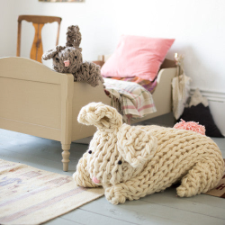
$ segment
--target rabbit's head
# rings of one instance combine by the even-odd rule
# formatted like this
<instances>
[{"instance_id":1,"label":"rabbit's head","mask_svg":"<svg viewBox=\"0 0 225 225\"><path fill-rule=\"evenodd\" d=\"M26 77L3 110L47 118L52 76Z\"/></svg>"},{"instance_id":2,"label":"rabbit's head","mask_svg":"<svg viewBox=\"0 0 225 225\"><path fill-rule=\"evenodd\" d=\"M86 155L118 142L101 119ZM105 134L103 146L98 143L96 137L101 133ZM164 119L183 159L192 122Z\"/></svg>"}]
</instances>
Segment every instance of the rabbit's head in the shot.
<instances>
[{"instance_id":1,"label":"rabbit's head","mask_svg":"<svg viewBox=\"0 0 225 225\"><path fill-rule=\"evenodd\" d=\"M53 67L57 72L64 73L74 73L78 71L83 61L81 52L79 48L57 46L57 47L45 53L42 57L44 60L53 59Z\"/></svg>"},{"instance_id":2,"label":"rabbit's head","mask_svg":"<svg viewBox=\"0 0 225 225\"><path fill-rule=\"evenodd\" d=\"M155 154L157 147L157 139L148 132L137 126L131 126L126 124L122 124L122 118L115 108L99 103L91 103L82 108L78 116L78 122L88 125L95 125L98 129L93 138L87 151L83 157L85 157L87 161L87 169L93 182L98 185L109 186L125 182L130 179L137 176L143 170L144 166Z\"/></svg>"},{"instance_id":3,"label":"rabbit's head","mask_svg":"<svg viewBox=\"0 0 225 225\"><path fill-rule=\"evenodd\" d=\"M75 73L79 70L81 65L83 61L81 51L83 50L79 47L81 40L81 34L78 26L69 26L67 32L67 41L66 46L57 46L53 49L50 50L43 54L42 58L45 60L52 59L53 59L53 67L57 72L64 73Z\"/></svg>"}]
</instances>

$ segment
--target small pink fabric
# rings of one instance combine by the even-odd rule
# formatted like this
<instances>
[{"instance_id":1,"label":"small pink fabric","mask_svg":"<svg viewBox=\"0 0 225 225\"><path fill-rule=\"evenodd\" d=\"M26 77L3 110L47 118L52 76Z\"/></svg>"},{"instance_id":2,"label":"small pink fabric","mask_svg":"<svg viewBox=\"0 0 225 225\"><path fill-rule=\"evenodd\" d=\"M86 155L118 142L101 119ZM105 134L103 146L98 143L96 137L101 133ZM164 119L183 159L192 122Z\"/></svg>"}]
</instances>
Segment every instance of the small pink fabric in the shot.
<instances>
[{"instance_id":1,"label":"small pink fabric","mask_svg":"<svg viewBox=\"0 0 225 225\"><path fill-rule=\"evenodd\" d=\"M205 135L205 127L201 125L198 125L200 124L192 121L188 122L185 122L185 121L181 119L181 122L175 124L174 127L174 128L179 129L181 129L193 131L199 133L203 135Z\"/></svg>"},{"instance_id":2,"label":"small pink fabric","mask_svg":"<svg viewBox=\"0 0 225 225\"><path fill-rule=\"evenodd\" d=\"M68 67L70 65L70 61L69 60L65 60L67 61L64 61L65 67Z\"/></svg>"},{"instance_id":3,"label":"small pink fabric","mask_svg":"<svg viewBox=\"0 0 225 225\"><path fill-rule=\"evenodd\" d=\"M159 69L168 51L172 45L175 39L168 39L154 38L135 36L123 35L120 40L115 52L103 66L101 72L104 77L130 77L137 76L143 79L153 81L157 75Z\"/></svg>"},{"instance_id":4,"label":"small pink fabric","mask_svg":"<svg viewBox=\"0 0 225 225\"><path fill-rule=\"evenodd\" d=\"M93 177L92 180L94 183L98 184L100 181L95 177Z\"/></svg>"}]
</instances>

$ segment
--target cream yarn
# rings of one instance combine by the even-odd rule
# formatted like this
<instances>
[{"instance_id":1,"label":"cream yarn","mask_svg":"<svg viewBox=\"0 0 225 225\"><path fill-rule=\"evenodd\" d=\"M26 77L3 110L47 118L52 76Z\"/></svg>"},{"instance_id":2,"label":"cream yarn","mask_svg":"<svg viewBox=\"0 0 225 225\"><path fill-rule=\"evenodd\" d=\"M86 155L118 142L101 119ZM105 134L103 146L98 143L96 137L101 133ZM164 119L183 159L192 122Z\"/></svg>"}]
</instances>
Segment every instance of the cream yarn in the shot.
<instances>
[{"instance_id":1,"label":"cream yarn","mask_svg":"<svg viewBox=\"0 0 225 225\"><path fill-rule=\"evenodd\" d=\"M221 152L218 147L210 138L192 131L174 129L157 126L130 126L122 123L121 115L112 107L99 103L90 103L81 109L78 118L78 122L88 125L94 125L98 128L91 142L88 150L78 162L77 169L73 176L77 184L84 187L92 187L103 186L107 200L114 204L123 203L128 199L131 200L138 199L152 193L159 192L171 186L176 181L181 180L181 184L177 189L178 196L183 197L189 197L197 194L204 193L216 186L222 177L224 169L224 163Z\"/></svg>"}]
</instances>

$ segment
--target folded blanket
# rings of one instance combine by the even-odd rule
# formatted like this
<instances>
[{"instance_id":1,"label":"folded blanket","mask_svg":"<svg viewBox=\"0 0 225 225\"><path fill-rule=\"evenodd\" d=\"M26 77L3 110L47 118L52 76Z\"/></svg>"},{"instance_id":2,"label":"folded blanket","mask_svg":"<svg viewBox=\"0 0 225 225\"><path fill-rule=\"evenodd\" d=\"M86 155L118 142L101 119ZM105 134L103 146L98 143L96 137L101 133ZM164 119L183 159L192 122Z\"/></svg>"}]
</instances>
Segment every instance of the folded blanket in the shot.
<instances>
[{"instance_id":1,"label":"folded blanket","mask_svg":"<svg viewBox=\"0 0 225 225\"><path fill-rule=\"evenodd\" d=\"M143 87L152 94L153 94L154 90L155 91L157 84L156 78L154 81L146 80L143 79L139 77L110 77L110 79L114 79L123 81L127 81L136 83L142 86Z\"/></svg>"},{"instance_id":2,"label":"folded blanket","mask_svg":"<svg viewBox=\"0 0 225 225\"><path fill-rule=\"evenodd\" d=\"M136 83L123 81L112 79L107 78L103 78L104 80L105 91L108 96L112 98L112 106L114 106L123 116L125 121L128 121L132 118L140 118L148 114L156 112L156 110L153 99L151 93L144 88L140 85Z\"/></svg>"}]
</instances>

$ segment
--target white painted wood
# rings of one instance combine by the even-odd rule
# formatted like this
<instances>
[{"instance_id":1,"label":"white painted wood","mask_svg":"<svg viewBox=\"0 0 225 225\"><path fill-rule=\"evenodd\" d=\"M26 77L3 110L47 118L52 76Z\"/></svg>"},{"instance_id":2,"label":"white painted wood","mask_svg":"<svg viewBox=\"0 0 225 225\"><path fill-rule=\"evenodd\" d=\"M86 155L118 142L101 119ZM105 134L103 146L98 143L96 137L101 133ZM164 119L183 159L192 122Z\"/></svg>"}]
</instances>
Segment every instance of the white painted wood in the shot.
<instances>
[{"instance_id":1,"label":"white painted wood","mask_svg":"<svg viewBox=\"0 0 225 225\"><path fill-rule=\"evenodd\" d=\"M68 167L70 152L69 153L71 141L91 136L96 131L94 126L89 127L77 123L77 117L80 110L83 106L91 102L101 102L110 105L111 99L106 96L102 84L94 88L86 83L78 82L74 82L73 74L64 74L58 73L35 61L23 58L12 57L8 58L0 58L0 128L6 129L45 138L56 140L61 142L63 151L62 155L62 159L64 171L68 171ZM138 122L164 114L171 112L171 80L177 70L174 69L164 69L159 72L158 81L158 86L153 96L157 108L157 112L142 118L133 122Z\"/></svg>"},{"instance_id":2,"label":"white painted wood","mask_svg":"<svg viewBox=\"0 0 225 225\"><path fill-rule=\"evenodd\" d=\"M60 129L56 129L39 125L35 124L27 123L21 121L17 121L13 119L10 119L0 118L0 128L6 129L23 133L32 135L46 138L54 140L60 140Z\"/></svg>"},{"instance_id":3,"label":"white painted wood","mask_svg":"<svg viewBox=\"0 0 225 225\"><path fill-rule=\"evenodd\" d=\"M47 222L43 224L54 225L82 225L82 223L80 223L73 221L68 220L61 218L58 218L51 220L48 222Z\"/></svg>"},{"instance_id":4,"label":"white painted wood","mask_svg":"<svg viewBox=\"0 0 225 225\"><path fill-rule=\"evenodd\" d=\"M192 212L168 206L166 206L149 201L150 202L146 202L144 197L137 201L129 201L124 204L116 206L109 204L105 198L102 198L81 207L83 209L95 213L101 214L104 208L104 214L108 216L113 216L113 218L120 219L126 218L129 222L133 222L139 224L151 224L152 220L153 222L152 224L159 224L164 221L166 221L170 224L200 224L209 225L216 224L220 225L225 224L225 220L218 218L200 214L195 212ZM140 222L139 218L143 218ZM151 197L149 195L149 200Z\"/></svg>"},{"instance_id":5,"label":"white painted wood","mask_svg":"<svg viewBox=\"0 0 225 225\"><path fill-rule=\"evenodd\" d=\"M165 209L161 208L162 211L156 210L155 211L154 206L153 206L148 203L137 201L125 203L124 205L118 205L116 206L109 203L107 201L105 198L102 198L81 207L81 209L86 211L89 212L107 216L115 219L129 222L130 224L151 225L161 225L165 224L167 225L186 224L185 222L181 223L180 223L171 217L170 218L166 218L163 214L165 213ZM157 211L157 214L154 212Z\"/></svg>"},{"instance_id":6,"label":"white painted wood","mask_svg":"<svg viewBox=\"0 0 225 225\"><path fill-rule=\"evenodd\" d=\"M200 91L204 94L202 95L206 94L205 95L209 94L221 96L225 96L225 91L218 90L214 89L208 89L200 88ZM192 87L191 90L192 92L198 88L199 87Z\"/></svg>"},{"instance_id":7,"label":"white painted wood","mask_svg":"<svg viewBox=\"0 0 225 225\"><path fill-rule=\"evenodd\" d=\"M73 141L90 136L92 136L96 130L97 129L93 126L89 126L83 125L78 123L77 118L78 115L81 108L91 102L101 102L105 104L110 105L111 101L111 99L105 95L103 85L101 84L96 87L93 87L86 83L79 82L74 82L74 89L73 94L74 96L72 104L73 106L72 130L72 141Z\"/></svg>"},{"instance_id":8,"label":"white painted wood","mask_svg":"<svg viewBox=\"0 0 225 225\"><path fill-rule=\"evenodd\" d=\"M201 94L205 97L210 101L221 102L221 103L225 103L225 92L214 90L212 90L200 89ZM191 94L193 94L196 89L192 88L191 90Z\"/></svg>"},{"instance_id":9,"label":"white painted wood","mask_svg":"<svg viewBox=\"0 0 225 225\"><path fill-rule=\"evenodd\" d=\"M165 192L161 193L157 193L142 199L142 201L143 201L156 204L161 205L180 210L196 213L203 215L220 219L225 220L224 208L217 207L211 206L206 200L205 202L199 201L199 197L204 195L195 196L190 198L183 198L177 197L175 188L173 187L168 189ZM212 199L212 200L216 198L212 196L207 196L208 200ZM217 197L218 200L223 201L225 207L224 199L218 198Z\"/></svg>"},{"instance_id":10,"label":"white painted wood","mask_svg":"<svg viewBox=\"0 0 225 225\"><path fill-rule=\"evenodd\" d=\"M115 219L109 216L105 216L103 212L103 214L98 214L88 211L79 209L74 211L73 211L62 216L60 217L63 219L65 219L71 221L75 221L82 224L93 225L100 225L98 224L107 225L117 225L115 224L123 225L127 225L132 224L130 225L137 224L132 222L127 222L125 218L122 220Z\"/></svg>"},{"instance_id":11,"label":"white painted wood","mask_svg":"<svg viewBox=\"0 0 225 225\"><path fill-rule=\"evenodd\" d=\"M62 158L63 168L64 171L68 171L68 167L70 160L69 161L70 154L69 150L70 150L71 139L72 133L72 114L73 114L72 110L73 92L73 88L74 78L72 74L65 76L63 76L61 88L61 142L63 151L62 154L63 160Z\"/></svg>"},{"instance_id":12,"label":"white painted wood","mask_svg":"<svg viewBox=\"0 0 225 225\"><path fill-rule=\"evenodd\" d=\"M59 121L60 115L60 105L58 99L60 96L60 89L59 85L54 84L50 83L44 83L33 81L29 81L20 79L12 78L0 77L0 95L1 103L5 106L0 108L0 114L2 118L8 119L12 119L16 121L20 121L26 123L49 127L56 129L60 129L60 125Z\"/></svg>"}]
</instances>

